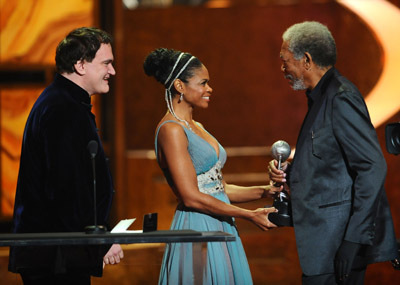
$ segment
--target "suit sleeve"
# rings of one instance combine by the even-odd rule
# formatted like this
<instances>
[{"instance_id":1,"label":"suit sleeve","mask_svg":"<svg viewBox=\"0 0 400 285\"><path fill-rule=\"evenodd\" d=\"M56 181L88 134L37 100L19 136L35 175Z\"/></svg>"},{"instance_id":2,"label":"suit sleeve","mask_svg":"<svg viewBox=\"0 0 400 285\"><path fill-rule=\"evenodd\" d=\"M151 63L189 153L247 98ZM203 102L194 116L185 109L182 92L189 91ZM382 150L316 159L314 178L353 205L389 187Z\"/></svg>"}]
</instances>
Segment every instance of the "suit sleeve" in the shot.
<instances>
[{"instance_id":1,"label":"suit sleeve","mask_svg":"<svg viewBox=\"0 0 400 285\"><path fill-rule=\"evenodd\" d=\"M387 167L379 144L375 130L370 120L367 108L363 99L359 93L347 91L339 94L333 99L333 110L332 115L333 129L342 151L349 173L353 180L353 197L352 213L349 220L344 239L352 242L371 245L374 235L374 230L375 226L374 222L377 212L378 203L382 192L386 174Z\"/></svg>"}]
</instances>

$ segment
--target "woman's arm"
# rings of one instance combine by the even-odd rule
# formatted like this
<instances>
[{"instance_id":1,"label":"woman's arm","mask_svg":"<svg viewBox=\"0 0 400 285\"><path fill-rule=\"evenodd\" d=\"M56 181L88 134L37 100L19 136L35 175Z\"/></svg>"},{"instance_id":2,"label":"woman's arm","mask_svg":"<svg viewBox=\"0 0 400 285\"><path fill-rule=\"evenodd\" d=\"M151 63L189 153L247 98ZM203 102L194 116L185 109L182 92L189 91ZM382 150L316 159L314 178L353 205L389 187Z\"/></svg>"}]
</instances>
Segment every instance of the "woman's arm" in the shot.
<instances>
[{"instance_id":1,"label":"woman's arm","mask_svg":"<svg viewBox=\"0 0 400 285\"><path fill-rule=\"evenodd\" d=\"M262 208L255 210L249 210L225 203L209 195L200 192L198 188L196 172L189 154L187 150L188 144L187 138L185 133L181 126L167 123L160 128L158 138L159 150L163 152L162 159L166 159L162 163L167 165L176 189L180 198L186 207L192 208L205 213L219 215L236 217L250 220L263 230L267 230L275 225L268 221L268 213L275 211L275 208Z\"/></svg>"},{"instance_id":2,"label":"woman's arm","mask_svg":"<svg viewBox=\"0 0 400 285\"><path fill-rule=\"evenodd\" d=\"M237 203L248 202L256 200L262 198L271 198L274 194L283 190L283 186L275 187L271 185L253 186L241 186L230 184L228 184L224 181L225 190L231 202Z\"/></svg>"}]
</instances>

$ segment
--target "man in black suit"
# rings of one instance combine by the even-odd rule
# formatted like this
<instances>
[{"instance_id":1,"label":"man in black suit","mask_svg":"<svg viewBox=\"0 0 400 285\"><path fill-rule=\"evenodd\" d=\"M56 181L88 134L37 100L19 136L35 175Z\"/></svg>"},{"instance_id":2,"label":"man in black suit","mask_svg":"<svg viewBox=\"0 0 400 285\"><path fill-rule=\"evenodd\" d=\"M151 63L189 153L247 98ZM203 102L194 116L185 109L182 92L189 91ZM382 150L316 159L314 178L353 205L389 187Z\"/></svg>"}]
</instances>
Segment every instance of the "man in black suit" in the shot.
<instances>
[{"instance_id":1,"label":"man in black suit","mask_svg":"<svg viewBox=\"0 0 400 285\"><path fill-rule=\"evenodd\" d=\"M395 259L397 255L397 248L392 219L384 187L386 172L386 164L364 100L358 89L335 69L336 55L336 43L327 27L317 22L303 22L292 26L284 32L280 55L282 63L281 70L294 90L306 90L309 108L298 137L295 155L292 163L284 163L282 171L276 168L277 162L273 159L268 166L271 180L277 182L286 182L290 188L292 203L292 212L298 253L303 274L303 284L363 284L367 264Z\"/></svg>"},{"instance_id":2,"label":"man in black suit","mask_svg":"<svg viewBox=\"0 0 400 285\"><path fill-rule=\"evenodd\" d=\"M83 27L73 30L59 44L56 51L56 61L57 73L54 80L39 96L30 113L24 131L13 219L13 232L19 233L78 232L83 232L86 226L93 225L94 221L93 177L91 157L87 147L89 142L96 141L99 147L95 160L97 176L97 220L100 225L106 225L109 217L114 189L106 157L98 134L94 115L91 111L91 95L109 92L109 78L116 74L113 66L112 39L109 34L99 29ZM21 274L24 284L91 284L90 276L101 276L104 264L117 264L124 255L120 246L116 244L111 246L41 246L11 247L10 251L9 270Z\"/></svg>"}]
</instances>

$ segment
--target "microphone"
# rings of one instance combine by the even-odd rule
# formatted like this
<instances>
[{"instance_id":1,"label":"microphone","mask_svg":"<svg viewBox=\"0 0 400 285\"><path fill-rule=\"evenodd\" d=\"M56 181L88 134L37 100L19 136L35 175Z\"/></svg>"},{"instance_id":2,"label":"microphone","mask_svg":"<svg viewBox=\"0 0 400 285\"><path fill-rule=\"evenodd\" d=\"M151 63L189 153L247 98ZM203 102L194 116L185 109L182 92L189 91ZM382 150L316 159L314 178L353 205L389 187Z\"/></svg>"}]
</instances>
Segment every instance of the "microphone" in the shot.
<instances>
[{"instance_id":1,"label":"microphone","mask_svg":"<svg viewBox=\"0 0 400 285\"><path fill-rule=\"evenodd\" d=\"M98 149L98 145L97 141L93 140L91 140L88 144L87 148L90 154L92 159L94 159L97 154Z\"/></svg>"},{"instance_id":2,"label":"microphone","mask_svg":"<svg viewBox=\"0 0 400 285\"><path fill-rule=\"evenodd\" d=\"M270 221L276 225L281 227L284 226L293 226L293 223L291 215L291 203L290 198L288 194L284 189L279 193L275 194L273 201L273 206L279 211L276 213L270 213L268 216ZM291 148L287 142L279 140L272 145L271 149L271 153L272 157L278 161L278 169L282 170L282 163L286 161L289 157L291 152ZM275 187L279 187L283 184L275 182L274 185Z\"/></svg>"},{"instance_id":3,"label":"microphone","mask_svg":"<svg viewBox=\"0 0 400 285\"><path fill-rule=\"evenodd\" d=\"M94 208L94 225L88 226L85 227L85 230L86 234L98 234L105 233L107 229L106 228L105 226L101 225L97 225L97 201L96 192L97 194L96 187L96 179L95 162L95 158L97 154L98 148L98 144L96 140L92 140L88 143L87 148L91 156L93 175L93 186Z\"/></svg>"}]
</instances>

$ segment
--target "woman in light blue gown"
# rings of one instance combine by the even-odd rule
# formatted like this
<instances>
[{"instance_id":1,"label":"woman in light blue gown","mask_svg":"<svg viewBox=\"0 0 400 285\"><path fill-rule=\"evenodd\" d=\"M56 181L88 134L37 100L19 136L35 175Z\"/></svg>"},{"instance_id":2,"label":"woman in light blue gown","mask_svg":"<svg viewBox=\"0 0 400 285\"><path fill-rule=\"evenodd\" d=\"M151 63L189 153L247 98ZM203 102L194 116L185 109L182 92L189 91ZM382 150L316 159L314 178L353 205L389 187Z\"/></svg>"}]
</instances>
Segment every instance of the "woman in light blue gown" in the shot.
<instances>
[{"instance_id":1,"label":"woman in light blue gown","mask_svg":"<svg viewBox=\"0 0 400 285\"><path fill-rule=\"evenodd\" d=\"M161 48L155 50L148 55L144 63L144 69L147 75L152 76L166 87L165 98L167 103L168 111L159 124L156 130L155 141L155 149L158 162L168 182L179 202L171 226L171 230L221 231L232 234L236 237L236 241L228 242L208 242L207 247L207 256L201 279L203 284L252 284L252 279L245 253L235 225L235 217L249 220L265 231L276 226L268 220L268 214L277 210L273 208L262 208L250 210L231 205L231 202L246 202L270 196L283 189L274 187L269 185L245 187L228 184L223 179L221 170L226 160L226 153L224 149L212 135L206 131L201 124L193 120L192 113L194 108L207 108L211 99L212 89L209 84L209 76L206 67L195 57L190 54L168 49ZM192 254L192 243L171 243L166 246L160 273L159 284L194 284L194 262Z\"/></svg>"}]
</instances>

